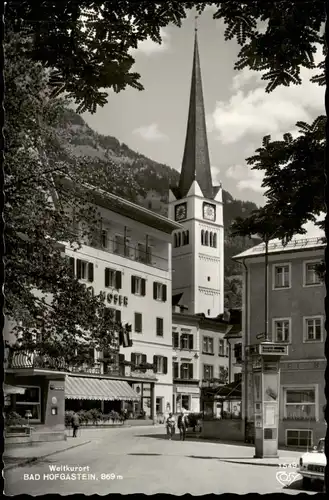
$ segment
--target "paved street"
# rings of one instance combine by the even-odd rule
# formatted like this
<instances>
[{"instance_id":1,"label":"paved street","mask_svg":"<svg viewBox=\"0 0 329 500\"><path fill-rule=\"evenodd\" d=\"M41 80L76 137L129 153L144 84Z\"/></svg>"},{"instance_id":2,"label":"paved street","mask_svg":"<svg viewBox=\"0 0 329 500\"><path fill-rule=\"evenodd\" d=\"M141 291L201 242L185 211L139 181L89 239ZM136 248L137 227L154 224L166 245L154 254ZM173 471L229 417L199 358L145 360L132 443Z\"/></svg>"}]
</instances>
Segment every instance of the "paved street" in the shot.
<instances>
[{"instance_id":1,"label":"paved street","mask_svg":"<svg viewBox=\"0 0 329 500\"><path fill-rule=\"evenodd\" d=\"M212 493L218 494L228 492L241 494L254 492L267 493L281 492L295 494L303 491L298 480L288 488L283 489L276 478L279 467L252 465L224 462L230 459L244 459L250 452L250 448L232 445L193 440L183 442L166 440L163 427L136 428L87 431L85 436L89 443L67 451L62 451L40 462L5 471L5 495L16 495L24 493L32 495L41 495L49 493L70 494L76 493L97 494L120 493L124 494L141 493L148 494L165 493L179 495L186 493L197 495ZM54 467L79 466L85 470L74 474L86 474L85 478L72 480L73 471L56 471ZM62 478L54 476L61 473L67 476ZM293 453L290 461L295 460ZM285 452L287 457L289 462L289 453Z\"/></svg>"}]
</instances>

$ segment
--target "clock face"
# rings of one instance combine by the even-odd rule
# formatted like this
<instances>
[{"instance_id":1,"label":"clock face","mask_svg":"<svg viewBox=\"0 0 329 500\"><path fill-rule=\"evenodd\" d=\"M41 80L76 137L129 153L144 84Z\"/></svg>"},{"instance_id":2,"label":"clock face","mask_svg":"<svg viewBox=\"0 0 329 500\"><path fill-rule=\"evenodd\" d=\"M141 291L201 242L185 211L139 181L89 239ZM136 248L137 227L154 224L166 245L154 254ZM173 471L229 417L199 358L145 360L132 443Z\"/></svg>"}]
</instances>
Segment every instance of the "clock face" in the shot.
<instances>
[{"instance_id":1,"label":"clock face","mask_svg":"<svg viewBox=\"0 0 329 500\"><path fill-rule=\"evenodd\" d=\"M216 209L215 205L204 203L203 208L203 218L208 220L215 221L216 215Z\"/></svg>"},{"instance_id":2,"label":"clock face","mask_svg":"<svg viewBox=\"0 0 329 500\"><path fill-rule=\"evenodd\" d=\"M178 205L176 205L175 210L175 217L176 221L180 221L181 220L186 219L187 210L186 203Z\"/></svg>"}]
</instances>

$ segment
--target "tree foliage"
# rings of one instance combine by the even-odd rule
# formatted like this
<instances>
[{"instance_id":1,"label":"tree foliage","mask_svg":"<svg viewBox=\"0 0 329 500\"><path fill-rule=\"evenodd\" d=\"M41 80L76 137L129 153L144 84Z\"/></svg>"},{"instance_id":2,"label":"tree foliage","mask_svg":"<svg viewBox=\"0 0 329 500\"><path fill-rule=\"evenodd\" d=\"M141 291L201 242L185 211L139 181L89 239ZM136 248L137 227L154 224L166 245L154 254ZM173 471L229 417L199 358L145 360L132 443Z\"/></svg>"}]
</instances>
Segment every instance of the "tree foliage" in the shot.
<instances>
[{"instance_id":1,"label":"tree foliage","mask_svg":"<svg viewBox=\"0 0 329 500\"><path fill-rule=\"evenodd\" d=\"M130 86L138 90L143 90L139 74L133 71L134 58L131 50L137 48L139 43L149 38L158 44L162 42L161 29L171 24L180 27L188 12L193 8L200 13L208 6L215 7L214 18L223 20L226 26L225 40L235 39L241 47L234 69L240 70L246 67L263 72L262 78L268 82L266 91L271 92L279 85L301 84L300 68L315 68L314 57L317 44L325 45L320 29L325 20L325 0L304 0L302 6L300 1L266 0L215 2L178 1L156 2L143 1L135 2L119 0L97 0L91 3L87 0L61 0L60 7L57 1L24 0L19 2L8 2L6 12L6 24L17 33L23 31L32 38L31 57L50 69L54 95L65 92L76 102L79 111L95 112L98 106L103 106L107 101L106 89L112 88L117 93ZM322 62L319 66L320 73L314 80L324 85L324 67Z\"/></svg>"},{"instance_id":2,"label":"tree foliage","mask_svg":"<svg viewBox=\"0 0 329 500\"><path fill-rule=\"evenodd\" d=\"M111 185L104 170L95 168L90 172L84 158L76 159L62 145L61 137L57 134L56 125L61 118L65 107L65 101L50 97L47 73L39 62L32 61L27 54L28 40L21 35L8 33L5 40L6 63L5 72L6 89L5 102L6 115L5 132L6 145L5 184L6 197L5 204L6 273L5 292L6 300L5 315L16 324L14 331L19 339L16 346L29 351L36 350L40 353L74 362L85 344L90 348L107 346L113 339L118 327L108 316L104 302L100 296L93 296L87 288L71 275L68 263L63 257L63 242L77 249L83 239L90 236L88 228L97 222L98 214L90 202L90 196L86 190L66 192L53 183L56 176L69 176L78 188L83 182L109 189ZM72 230L72 224L84 221L86 228L83 234L78 234ZM112 169L108 163L108 172Z\"/></svg>"},{"instance_id":3,"label":"tree foliage","mask_svg":"<svg viewBox=\"0 0 329 500\"><path fill-rule=\"evenodd\" d=\"M302 227L306 222L311 221L324 228L324 220L316 222L316 217L326 212L324 193L325 177L324 170L325 132L326 116L319 116L311 125L301 121L296 124L300 135L294 139L290 134L284 134L282 141L272 141L270 136L264 137L262 146L256 150L256 154L247 159L247 163L252 166L252 169L262 171L264 175L262 186L266 189L265 194L267 198L265 206L252 212L246 219L239 218L232 224L231 229L233 234L248 236L259 233L264 238L280 238L286 241L292 238L294 234L305 234L306 230Z\"/></svg>"}]
</instances>

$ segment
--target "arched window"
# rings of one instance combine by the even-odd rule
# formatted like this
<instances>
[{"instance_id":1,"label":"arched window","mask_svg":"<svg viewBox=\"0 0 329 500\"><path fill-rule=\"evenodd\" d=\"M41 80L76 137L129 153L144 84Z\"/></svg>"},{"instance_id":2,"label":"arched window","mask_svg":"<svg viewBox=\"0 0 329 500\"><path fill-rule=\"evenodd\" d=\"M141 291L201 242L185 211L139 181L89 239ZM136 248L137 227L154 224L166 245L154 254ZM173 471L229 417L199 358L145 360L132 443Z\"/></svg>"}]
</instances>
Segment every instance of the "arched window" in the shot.
<instances>
[{"instance_id":1,"label":"arched window","mask_svg":"<svg viewBox=\"0 0 329 500\"><path fill-rule=\"evenodd\" d=\"M205 244L204 241L204 230L201 230L201 244L204 245Z\"/></svg>"},{"instance_id":2,"label":"arched window","mask_svg":"<svg viewBox=\"0 0 329 500\"><path fill-rule=\"evenodd\" d=\"M217 235L218 234L214 233L213 238L213 247L216 248L217 248Z\"/></svg>"},{"instance_id":3,"label":"arched window","mask_svg":"<svg viewBox=\"0 0 329 500\"><path fill-rule=\"evenodd\" d=\"M177 233L175 233L174 236L174 247L177 247L178 245Z\"/></svg>"},{"instance_id":4,"label":"arched window","mask_svg":"<svg viewBox=\"0 0 329 500\"><path fill-rule=\"evenodd\" d=\"M209 234L207 230L205 233L205 245L208 246L209 246Z\"/></svg>"},{"instance_id":5,"label":"arched window","mask_svg":"<svg viewBox=\"0 0 329 500\"><path fill-rule=\"evenodd\" d=\"M178 245L180 248L181 244L181 233L178 233Z\"/></svg>"},{"instance_id":6,"label":"arched window","mask_svg":"<svg viewBox=\"0 0 329 500\"><path fill-rule=\"evenodd\" d=\"M213 234L214 233L210 232L210 247L214 246L213 245Z\"/></svg>"}]
</instances>

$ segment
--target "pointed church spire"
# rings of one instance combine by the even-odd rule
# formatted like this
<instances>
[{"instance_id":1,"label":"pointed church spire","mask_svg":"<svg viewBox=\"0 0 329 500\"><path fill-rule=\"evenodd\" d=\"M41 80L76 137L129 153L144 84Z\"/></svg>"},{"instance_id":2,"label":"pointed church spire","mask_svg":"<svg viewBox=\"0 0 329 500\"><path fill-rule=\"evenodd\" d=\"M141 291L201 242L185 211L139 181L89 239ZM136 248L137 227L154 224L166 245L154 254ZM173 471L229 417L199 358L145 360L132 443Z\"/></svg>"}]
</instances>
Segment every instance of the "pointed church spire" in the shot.
<instances>
[{"instance_id":1,"label":"pointed church spire","mask_svg":"<svg viewBox=\"0 0 329 500\"><path fill-rule=\"evenodd\" d=\"M213 199L213 191L210 164L206 127L205 113L202 86L201 72L198 45L197 28L197 23L195 26L195 35L193 65L188 119L184 153L179 184L179 191L180 197L185 198L194 180L197 181L205 198Z\"/></svg>"}]
</instances>

